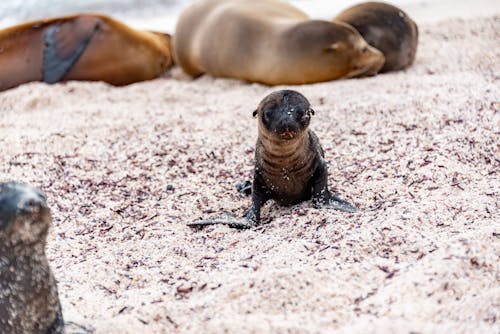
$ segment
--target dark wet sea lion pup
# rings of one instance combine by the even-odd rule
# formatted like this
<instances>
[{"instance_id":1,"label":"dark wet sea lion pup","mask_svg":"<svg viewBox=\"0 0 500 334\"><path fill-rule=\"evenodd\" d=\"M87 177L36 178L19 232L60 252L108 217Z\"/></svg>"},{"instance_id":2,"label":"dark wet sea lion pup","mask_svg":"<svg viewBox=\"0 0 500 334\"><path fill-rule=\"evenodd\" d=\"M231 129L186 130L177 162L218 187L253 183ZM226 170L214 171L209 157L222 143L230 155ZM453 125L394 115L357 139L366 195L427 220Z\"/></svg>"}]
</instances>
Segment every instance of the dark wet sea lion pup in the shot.
<instances>
[{"instance_id":1,"label":"dark wet sea lion pup","mask_svg":"<svg viewBox=\"0 0 500 334\"><path fill-rule=\"evenodd\" d=\"M188 225L193 227L214 224L227 224L234 227L245 228L257 225L260 221L260 210L266 201L273 199L281 205L292 205L311 199L315 206L349 212L357 212L356 207L334 195L329 190L327 184L327 163L324 159L324 152L315 133L308 128L312 116L314 112L306 98L300 93L290 90L280 90L272 93L262 100L254 114L258 119L258 136L255 153L255 170L252 188L252 205L242 220L226 221L217 219L194 222Z\"/></svg>"},{"instance_id":2,"label":"dark wet sea lion pup","mask_svg":"<svg viewBox=\"0 0 500 334\"><path fill-rule=\"evenodd\" d=\"M0 333L18 334L31 333L55 334L63 333L63 319L55 279L51 271L45 254L46 238L51 222L50 210L47 205L45 197L42 192L23 184L14 182L0 183Z\"/></svg>"},{"instance_id":3,"label":"dark wet sea lion pup","mask_svg":"<svg viewBox=\"0 0 500 334\"><path fill-rule=\"evenodd\" d=\"M383 63L384 59L381 52L369 46L354 28L346 24L317 20L310 20L307 15L286 2L277 0L203 0L192 3L180 16L172 42L174 60L188 75L195 76L207 73L217 77L235 78L269 85L300 84L312 83L376 73Z\"/></svg>"},{"instance_id":4,"label":"dark wet sea lion pup","mask_svg":"<svg viewBox=\"0 0 500 334\"><path fill-rule=\"evenodd\" d=\"M0 91L33 81L41 81L52 83L68 80L103 81L115 85L123 85L156 78L172 65L170 38L168 34L135 30L122 23L104 15L92 14L81 14L30 22L0 30Z\"/></svg>"},{"instance_id":5,"label":"dark wet sea lion pup","mask_svg":"<svg viewBox=\"0 0 500 334\"><path fill-rule=\"evenodd\" d=\"M414 61L418 44L418 28L415 22L402 10L389 4L380 2L366 2L351 7L338 14L334 19L335 22L343 22L352 25L363 37L370 45L381 51L385 57L385 62L380 72L394 71L403 69L411 65Z\"/></svg>"}]
</instances>

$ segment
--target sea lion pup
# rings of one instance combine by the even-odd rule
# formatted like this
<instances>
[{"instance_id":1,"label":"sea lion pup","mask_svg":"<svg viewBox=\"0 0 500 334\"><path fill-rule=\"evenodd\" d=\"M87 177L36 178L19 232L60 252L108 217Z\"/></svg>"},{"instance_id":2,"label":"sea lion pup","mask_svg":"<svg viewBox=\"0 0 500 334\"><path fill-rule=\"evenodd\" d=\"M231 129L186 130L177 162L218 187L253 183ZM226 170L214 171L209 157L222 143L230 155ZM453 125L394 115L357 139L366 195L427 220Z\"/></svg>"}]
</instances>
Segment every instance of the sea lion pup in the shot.
<instances>
[{"instance_id":1,"label":"sea lion pup","mask_svg":"<svg viewBox=\"0 0 500 334\"><path fill-rule=\"evenodd\" d=\"M30 22L0 30L0 91L8 89L27 82L40 81L51 83L68 80L103 81L115 85L123 85L156 78L172 65L170 38L168 34L135 30L122 23L104 15L92 14L81 14Z\"/></svg>"},{"instance_id":2,"label":"sea lion pup","mask_svg":"<svg viewBox=\"0 0 500 334\"><path fill-rule=\"evenodd\" d=\"M334 18L334 22L344 22L353 26L363 37L370 45L381 51L385 57L385 62L380 72L394 71L403 69L411 65L415 59L418 43L418 28L416 24L405 12L398 8L389 4L380 2L367 2L346 9Z\"/></svg>"},{"instance_id":3,"label":"sea lion pup","mask_svg":"<svg viewBox=\"0 0 500 334\"><path fill-rule=\"evenodd\" d=\"M225 224L239 228L249 228L259 224L261 207L270 199L274 199L278 204L287 206L292 205L311 199L315 206L349 212L354 212L358 211L356 207L334 195L329 190L327 184L327 163L324 159L324 152L315 133L307 127L314 112L306 98L300 93L290 90L280 90L272 93L262 100L253 115L258 118L258 136L255 152L255 169L252 190L252 206L246 213L244 219L229 221L215 219L194 222L188 225L194 227L215 224Z\"/></svg>"},{"instance_id":4,"label":"sea lion pup","mask_svg":"<svg viewBox=\"0 0 500 334\"><path fill-rule=\"evenodd\" d=\"M383 63L384 59L380 51L368 45L354 28L345 24L309 19L307 15L286 2L275 0L201 0L188 7L180 16L172 42L174 60L188 75L195 76L207 73L217 77L235 78L269 85L304 84L358 76L367 72L376 73Z\"/></svg>"},{"instance_id":5,"label":"sea lion pup","mask_svg":"<svg viewBox=\"0 0 500 334\"><path fill-rule=\"evenodd\" d=\"M46 239L51 220L50 211L47 205L45 197L40 191L23 184L12 182L0 183L0 332L12 334L37 333L63 333L63 321L56 283L45 254Z\"/></svg>"}]
</instances>

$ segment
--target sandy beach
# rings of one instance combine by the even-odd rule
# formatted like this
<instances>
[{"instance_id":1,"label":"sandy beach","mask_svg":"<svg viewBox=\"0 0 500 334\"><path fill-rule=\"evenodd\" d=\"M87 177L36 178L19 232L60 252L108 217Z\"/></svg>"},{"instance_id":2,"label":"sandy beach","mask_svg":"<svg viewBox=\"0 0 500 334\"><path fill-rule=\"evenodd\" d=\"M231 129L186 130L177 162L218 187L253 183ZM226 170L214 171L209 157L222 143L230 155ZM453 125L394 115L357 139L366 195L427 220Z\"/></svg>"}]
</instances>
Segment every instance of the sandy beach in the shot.
<instances>
[{"instance_id":1,"label":"sandy beach","mask_svg":"<svg viewBox=\"0 0 500 334\"><path fill-rule=\"evenodd\" d=\"M41 188L47 195L54 221L46 250L58 284L65 320L70 323L69 333L83 332L72 322L98 333L490 333L500 332L500 84L500 10L491 0L492 11L481 16L441 17L420 24L420 44L415 64L407 70L370 77L299 86L273 87L205 76L193 81L176 68L157 80L116 88L103 83L73 82L58 84L30 83L0 94L0 181L19 180ZM263 208L263 224L255 229L240 231L216 225L197 231L184 226L187 222L228 212L242 214L251 201L236 191L235 183L252 178L257 123L251 114L261 99L275 89L296 89L308 98L316 112L310 125L322 142L329 164L329 187L362 209L356 215L313 208L309 201L293 207L280 207L271 202ZM429 2L418 15L435 13Z\"/></svg>"}]
</instances>

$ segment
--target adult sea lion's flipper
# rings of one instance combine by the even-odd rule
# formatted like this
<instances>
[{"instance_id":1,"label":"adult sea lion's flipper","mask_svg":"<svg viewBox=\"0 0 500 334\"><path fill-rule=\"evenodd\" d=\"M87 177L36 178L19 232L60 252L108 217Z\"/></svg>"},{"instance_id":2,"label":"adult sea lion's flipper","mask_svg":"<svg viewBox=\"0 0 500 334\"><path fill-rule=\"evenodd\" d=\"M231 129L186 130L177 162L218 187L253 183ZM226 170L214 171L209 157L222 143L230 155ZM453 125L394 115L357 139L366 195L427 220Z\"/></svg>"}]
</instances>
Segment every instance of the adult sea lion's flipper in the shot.
<instances>
[{"instance_id":1,"label":"adult sea lion's flipper","mask_svg":"<svg viewBox=\"0 0 500 334\"><path fill-rule=\"evenodd\" d=\"M94 17L83 17L72 20L62 21L51 25L47 30L45 36L45 46L43 54L43 81L47 83L55 83L61 81L64 77L78 60L85 50L92 38L99 28L100 20Z\"/></svg>"}]
</instances>

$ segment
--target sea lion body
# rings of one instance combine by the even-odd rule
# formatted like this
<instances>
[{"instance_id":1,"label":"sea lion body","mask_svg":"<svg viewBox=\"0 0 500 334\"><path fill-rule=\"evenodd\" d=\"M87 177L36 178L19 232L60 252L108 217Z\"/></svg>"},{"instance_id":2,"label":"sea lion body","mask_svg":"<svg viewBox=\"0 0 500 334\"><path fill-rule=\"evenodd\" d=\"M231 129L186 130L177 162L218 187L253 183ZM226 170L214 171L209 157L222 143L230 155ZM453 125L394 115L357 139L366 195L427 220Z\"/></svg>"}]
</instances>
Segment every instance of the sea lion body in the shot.
<instances>
[{"instance_id":1,"label":"sea lion body","mask_svg":"<svg viewBox=\"0 0 500 334\"><path fill-rule=\"evenodd\" d=\"M156 78L172 65L169 35L165 34L135 30L107 16L94 14L82 14L30 22L0 30L0 91L31 81L41 81L53 83L65 80L103 81L115 85L123 85Z\"/></svg>"},{"instance_id":2,"label":"sea lion body","mask_svg":"<svg viewBox=\"0 0 500 334\"><path fill-rule=\"evenodd\" d=\"M385 57L385 62L380 72L394 71L403 69L411 65L414 61L416 54L418 43L418 28L415 22L402 10L394 6L385 3L377 2L367 2L346 9L334 18L334 22L343 22L352 25L363 37L370 45L381 51Z\"/></svg>"},{"instance_id":3,"label":"sea lion body","mask_svg":"<svg viewBox=\"0 0 500 334\"><path fill-rule=\"evenodd\" d=\"M369 72L376 72L383 62L383 55L377 50L369 46L355 29L345 24L309 19L306 14L287 3L277 0L203 0L194 3L181 14L172 43L174 60L187 73L192 76L208 73L214 76L236 78L252 82L258 82L270 85L289 84L304 84L356 76Z\"/></svg>"},{"instance_id":4,"label":"sea lion body","mask_svg":"<svg viewBox=\"0 0 500 334\"><path fill-rule=\"evenodd\" d=\"M292 143L273 138L264 134L260 133L256 146L254 184L263 186L259 191L264 192L269 199L273 199L279 204L285 206L293 205L311 199L313 195L312 172L318 169L321 165L323 161L323 154L317 137L313 131L308 130Z\"/></svg>"},{"instance_id":5,"label":"sea lion body","mask_svg":"<svg viewBox=\"0 0 500 334\"><path fill-rule=\"evenodd\" d=\"M258 136L255 152L255 169L252 187L252 205L242 220L231 220L227 221L216 219L193 222L188 225L194 227L215 224L225 224L238 228L247 228L259 224L261 208L268 200L274 199L278 204L288 206L312 199L315 206L349 212L357 212L356 207L331 193L328 188L328 177L327 164L324 158L324 151L315 133L308 128L312 116L314 112L306 98L300 93L290 90L284 90L271 93L260 102L258 109L254 112L254 116L258 118Z\"/></svg>"},{"instance_id":6,"label":"sea lion body","mask_svg":"<svg viewBox=\"0 0 500 334\"><path fill-rule=\"evenodd\" d=\"M63 333L64 324L55 279L51 271L45 253L46 239L51 220L45 197L41 192L23 184L12 182L0 183L0 290L1 294L0 303L0 333L18 334L31 333L39 333L56 334Z\"/></svg>"},{"instance_id":7,"label":"sea lion body","mask_svg":"<svg viewBox=\"0 0 500 334\"><path fill-rule=\"evenodd\" d=\"M343 200L331 194L327 186L327 164L324 158L324 151L316 134L308 128L312 116L314 112L306 98L300 93L290 90L282 90L270 94L262 100L254 114L258 119L258 136L255 153L255 168L252 192L252 206L246 215L251 224L258 224L260 220L260 207L271 198L281 205L293 205L311 199L315 205L329 206L334 209L351 212L358 211L355 207Z\"/></svg>"}]
</instances>

